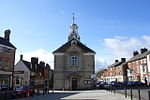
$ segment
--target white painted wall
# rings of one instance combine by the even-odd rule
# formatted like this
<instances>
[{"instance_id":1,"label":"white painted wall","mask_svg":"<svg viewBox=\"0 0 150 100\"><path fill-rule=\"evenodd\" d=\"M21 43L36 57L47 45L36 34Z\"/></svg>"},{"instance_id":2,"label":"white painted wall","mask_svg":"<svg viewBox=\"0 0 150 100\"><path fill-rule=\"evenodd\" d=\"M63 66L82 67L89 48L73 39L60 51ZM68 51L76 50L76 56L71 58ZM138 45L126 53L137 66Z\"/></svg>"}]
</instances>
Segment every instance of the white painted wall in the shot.
<instances>
[{"instance_id":1,"label":"white painted wall","mask_svg":"<svg viewBox=\"0 0 150 100\"><path fill-rule=\"evenodd\" d=\"M148 54L147 57L147 63L148 69L148 73L150 73L150 54Z\"/></svg>"},{"instance_id":2,"label":"white painted wall","mask_svg":"<svg viewBox=\"0 0 150 100\"><path fill-rule=\"evenodd\" d=\"M24 74L15 74L15 75L18 75L18 76L23 78L23 81L22 82L23 85L29 85L30 84L30 71L25 64L22 61L19 61L15 66L15 69L14 69L15 71L24 71ZM26 82L27 82L27 83ZM26 83L26 84L25 84Z\"/></svg>"}]
</instances>

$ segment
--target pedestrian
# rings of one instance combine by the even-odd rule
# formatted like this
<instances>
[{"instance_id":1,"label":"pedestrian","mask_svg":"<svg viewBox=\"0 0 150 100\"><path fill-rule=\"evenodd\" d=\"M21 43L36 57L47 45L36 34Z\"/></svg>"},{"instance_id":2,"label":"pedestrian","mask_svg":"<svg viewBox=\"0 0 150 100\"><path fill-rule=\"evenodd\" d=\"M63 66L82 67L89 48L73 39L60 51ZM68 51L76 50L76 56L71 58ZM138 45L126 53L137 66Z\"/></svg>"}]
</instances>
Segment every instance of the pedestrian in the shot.
<instances>
[{"instance_id":1,"label":"pedestrian","mask_svg":"<svg viewBox=\"0 0 150 100\"><path fill-rule=\"evenodd\" d=\"M145 79L145 86L147 86L147 78L145 77L144 81Z\"/></svg>"}]
</instances>

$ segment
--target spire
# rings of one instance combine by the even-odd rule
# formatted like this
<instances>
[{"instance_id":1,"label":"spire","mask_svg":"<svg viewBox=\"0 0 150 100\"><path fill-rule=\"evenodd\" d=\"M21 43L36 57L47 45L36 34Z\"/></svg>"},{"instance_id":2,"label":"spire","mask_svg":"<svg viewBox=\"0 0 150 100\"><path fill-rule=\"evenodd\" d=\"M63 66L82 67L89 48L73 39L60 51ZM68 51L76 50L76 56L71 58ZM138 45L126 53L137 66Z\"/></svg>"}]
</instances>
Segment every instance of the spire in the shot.
<instances>
[{"instance_id":1,"label":"spire","mask_svg":"<svg viewBox=\"0 0 150 100\"><path fill-rule=\"evenodd\" d=\"M70 33L68 37L68 41L69 41L74 38L78 40L79 42L80 40L80 36L78 34L78 27L75 23L74 11L73 14L73 18L72 16L73 24L70 25L71 32Z\"/></svg>"},{"instance_id":2,"label":"spire","mask_svg":"<svg viewBox=\"0 0 150 100\"><path fill-rule=\"evenodd\" d=\"M72 17L73 21L73 25L75 22L74 11L73 13L73 19Z\"/></svg>"}]
</instances>

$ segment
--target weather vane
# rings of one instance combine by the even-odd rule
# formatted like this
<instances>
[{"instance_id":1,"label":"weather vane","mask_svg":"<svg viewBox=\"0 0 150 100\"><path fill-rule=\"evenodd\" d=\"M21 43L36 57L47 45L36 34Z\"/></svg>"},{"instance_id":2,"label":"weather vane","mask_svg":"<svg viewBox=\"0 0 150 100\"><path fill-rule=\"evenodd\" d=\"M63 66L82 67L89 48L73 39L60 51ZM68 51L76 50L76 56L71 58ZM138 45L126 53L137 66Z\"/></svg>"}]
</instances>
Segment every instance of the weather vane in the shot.
<instances>
[{"instance_id":1,"label":"weather vane","mask_svg":"<svg viewBox=\"0 0 150 100\"><path fill-rule=\"evenodd\" d=\"M74 11L73 14L73 25L75 22Z\"/></svg>"}]
</instances>

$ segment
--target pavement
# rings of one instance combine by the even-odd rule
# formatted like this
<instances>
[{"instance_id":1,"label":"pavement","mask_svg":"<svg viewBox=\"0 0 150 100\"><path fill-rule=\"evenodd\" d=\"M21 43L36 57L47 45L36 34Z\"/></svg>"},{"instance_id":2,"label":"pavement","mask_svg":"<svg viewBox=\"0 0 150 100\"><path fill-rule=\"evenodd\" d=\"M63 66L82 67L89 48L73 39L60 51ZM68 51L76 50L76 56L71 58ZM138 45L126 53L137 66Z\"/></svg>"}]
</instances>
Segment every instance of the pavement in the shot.
<instances>
[{"instance_id":1,"label":"pavement","mask_svg":"<svg viewBox=\"0 0 150 100\"><path fill-rule=\"evenodd\" d=\"M32 97L30 97L15 99L16 100L131 100L131 97L124 98L126 97L123 94L110 92L105 90L85 90L83 91L54 91L54 93L51 92L50 94L41 95ZM137 98L133 98L132 100L138 100Z\"/></svg>"}]
</instances>

